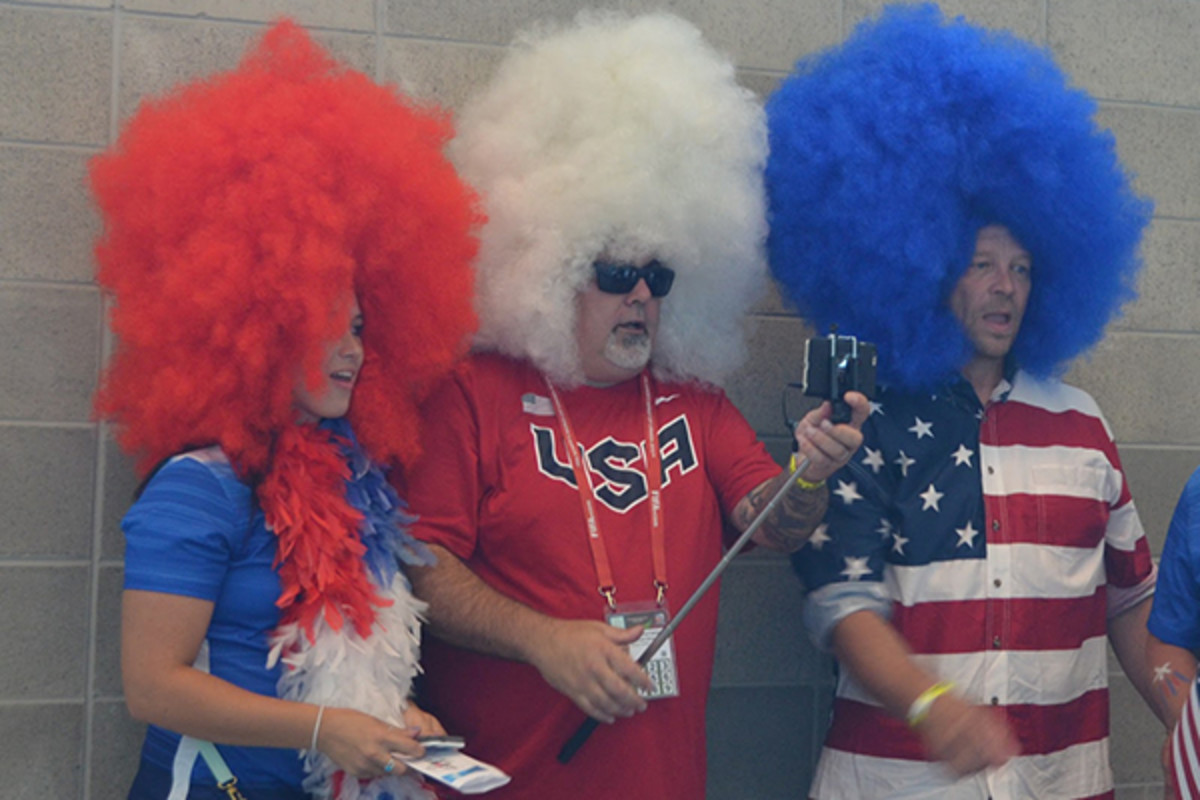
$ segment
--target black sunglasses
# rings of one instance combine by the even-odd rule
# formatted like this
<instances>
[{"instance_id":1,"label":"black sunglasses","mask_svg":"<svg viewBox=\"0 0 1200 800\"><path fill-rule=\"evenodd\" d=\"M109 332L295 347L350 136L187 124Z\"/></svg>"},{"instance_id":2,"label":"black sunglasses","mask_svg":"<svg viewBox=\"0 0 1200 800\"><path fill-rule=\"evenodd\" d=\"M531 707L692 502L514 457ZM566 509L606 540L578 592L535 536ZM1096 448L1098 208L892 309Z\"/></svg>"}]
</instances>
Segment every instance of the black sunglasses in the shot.
<instances>
[{"instance_id":1,"label":"black sunglasses","mask_svg":"<svg viewBox=\"0 0 1200 800\"><path fill-rule=\"evenodd\" d=\"M664 266L657 260L653 260L640 267L628 264L597 261L593 264L595 272L597 288L603 292L613 294L626 294L632 291L640 280L644 279L653 297L660 298L668 294L672 286L675 275L673 270Z\"/></svg>"}]
</instances>

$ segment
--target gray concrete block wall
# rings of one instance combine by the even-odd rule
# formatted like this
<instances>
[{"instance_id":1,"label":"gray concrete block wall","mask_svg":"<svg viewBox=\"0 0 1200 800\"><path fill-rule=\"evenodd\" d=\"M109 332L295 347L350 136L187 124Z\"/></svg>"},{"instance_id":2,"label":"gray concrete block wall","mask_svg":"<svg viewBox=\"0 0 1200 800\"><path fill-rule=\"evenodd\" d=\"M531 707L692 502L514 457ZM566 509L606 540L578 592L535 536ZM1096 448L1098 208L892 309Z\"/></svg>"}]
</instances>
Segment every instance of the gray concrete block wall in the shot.
<instances>
[{"instance_id":1,"label":"gray concrete block wall","mask_svg":"<svg viewBox=\"0 0 1200 800\"><path fill-rule=\"evenodd\" d=\"M187 78L230 67L267 21L283 13L295 16L348 63L419 96L456 107L490 74L513 33L538 19L567 19L588 3L577 0L342 0L0 0L0 509L0 642L0 796L102 800L124 796L142 730L123 710L119 672L120 518L136 480L105 428L90 421L89 407L105 345L101 298L91 278L90 245L99 227L84 190L86 159L109 143L140 98ZM1100 121L1115 131L1120 152L1158 208L1146 246L1142 294L1090 360L1078 364L1069 377L1094 393L1110 419L1155 551L1159 551L1172 506L1187 475L1200 461L1200 428L1187 404L1200 388L1200 322L1194 310L1200 297L1200 141L1199 4L1191 0L945 0L945 9L1045 44L1100 102ZM832 684L832 664L804 641L799 625L800 595L784 559L753 553L735 563L725 582L709 726L712 798L802 797L821 741ZM663 6L695 21L715 45L734 55L744 84L765 97L800 56L839 41L858 20L877 13L883 0L614 0L606 4L636 11ZM804 326L774 295L755 314L751 359L729 386L731 396L781 460L788 450L778 401L782 383L796 375ZM1119 673L1113 679L1113 761L1120 800L1160 796L1157 762L1158 727Z\"/></svg>"}]
</instances>

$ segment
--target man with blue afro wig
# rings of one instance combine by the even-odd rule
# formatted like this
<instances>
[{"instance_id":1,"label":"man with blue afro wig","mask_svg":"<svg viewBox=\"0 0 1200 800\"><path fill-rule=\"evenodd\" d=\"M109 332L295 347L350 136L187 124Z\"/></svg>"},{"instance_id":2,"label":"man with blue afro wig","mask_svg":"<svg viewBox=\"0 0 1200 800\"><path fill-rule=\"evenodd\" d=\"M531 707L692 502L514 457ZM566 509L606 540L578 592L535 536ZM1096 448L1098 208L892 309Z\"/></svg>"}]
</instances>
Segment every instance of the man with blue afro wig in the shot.
<instances>
[{"instance_id":1,"label":"man with blue afro wig","mask_svg":"<svg viewBox=\"0 0 1200 800\"><path fill-rule=\"evenodd\" d=\"M1143 697L1151 687L1143 656L1155 571L1110 431L1092 397L1056 379L1072 358L1096 343L1122 303L1132 298L1139 242L1151 205L1133 193L1115 155L1113 137L1094 123L1095 102L1068 82L1048 54L1007 34L986 31L927 6L891 8L858 28L844 45L802 61L768 104L771 155L766 171L772 228L768 249L775 275L801 312L822 329L829 324L877 343L884 388L864 428L864 447L836 476L825 525L792 560L807 589L806 625L841 665L833 718L811 792L813 798L1084 798L1113 796L1109 764L1106 636Z\"/></svg>"}]
</instances>

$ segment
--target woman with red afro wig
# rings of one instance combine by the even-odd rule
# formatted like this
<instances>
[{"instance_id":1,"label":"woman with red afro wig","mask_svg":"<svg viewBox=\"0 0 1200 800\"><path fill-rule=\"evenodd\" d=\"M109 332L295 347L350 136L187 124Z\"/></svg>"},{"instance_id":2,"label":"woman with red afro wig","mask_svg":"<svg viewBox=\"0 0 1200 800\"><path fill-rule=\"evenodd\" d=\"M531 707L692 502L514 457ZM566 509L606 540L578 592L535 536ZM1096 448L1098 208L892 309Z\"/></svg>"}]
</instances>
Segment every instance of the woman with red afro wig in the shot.
<instances>
[{"instance_id":1,"label":"woman with red afro wig","mask_svg":"<svg viewBox=\"0 0 1200 800\"><path fill-rule=\"evenodd\" d=\"M139 108L114 147L91 163L91 184L106 226L96 249L99 283L114 296L110 323L118 341L95 402L98 415L115 423L120 444L151 477L123 523L127 543L121 660L127 701L133 715L151 723L131 798L228 797L218 786L232 775L251 798L410 798L431 796L393 755L419 754L416 732L440 732L439 724L408 701L419 652L419 603L399 565L427 563L431 555L403 529L410 519L377 464L409 460L417 445L415 405L462 353L474 328L470 263L475 253L476 200L440 153L452 131L443 113L423 108L335 62L295 25L284 21L273 27L236 69L180 88Z\"/></svg>"}]
</instances>

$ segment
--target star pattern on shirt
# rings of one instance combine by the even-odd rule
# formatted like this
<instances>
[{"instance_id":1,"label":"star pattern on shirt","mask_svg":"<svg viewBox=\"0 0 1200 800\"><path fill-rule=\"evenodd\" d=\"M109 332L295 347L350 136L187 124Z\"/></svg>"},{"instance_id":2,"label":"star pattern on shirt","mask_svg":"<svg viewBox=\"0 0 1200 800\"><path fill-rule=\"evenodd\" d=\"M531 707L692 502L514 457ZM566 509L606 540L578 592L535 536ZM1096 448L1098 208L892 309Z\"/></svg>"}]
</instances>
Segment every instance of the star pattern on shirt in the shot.
<instances>
[{"instance_id":1,"label":"star pattern on shirt","mask_svg":"<svg viewBox=\"0 0 1200 800\"><path fill-rule=\"evenodd\" d=\"M960 444L958 448L952 455L955 461L955 466L965 465L969 467L973 466L971 460L974 454L973 450L967 448L965 444Z\"/></svg>"},{"instance_id":2,"label":"star pattern on shirt","mask_svg":"<svg viewBox=\"0 0 1200 800\"><path fill-rule=\"evenodd\" d=\"M814 529L809 537L809 543L815 551L824 547L824 543L833 541L833 536L829 536L829 527L828 523L822 523Z\"/></svg>"},{"instance_id":3,"label":"star pattern on shirt","mask_svg":"<svg viewBox=\"0 0 1200 800\"><path fill-rule=\"evenodd\" d=\"M856 482L849 482L838 480L838 488L832 493L841 497L845 505L849 506L856 500L864 499L858 491Z\"/></svg>"},{"instance_id":4,"label":"star pattern on shirt","mask_svg":"<svg viewBox=\"0 0 1200 800\"><path fill-rule=\"evenodd\" d=\"M869 401L870 409L868 417L877 413L881 415L885 415L883 404L875 401Z\"/></svg>"},{"instance_id":5,"label":"star pattern on shirt","mask_svg":"<svg viewBox=\"0 0 1200 800\"><path fill-rule=\"evenodd\" d=\"M939 501L945 495L936 489L935 485L931 483L926 491L918 496L922 499L923 503L922 510L927 510L931 509L940 513Z\"/></svg>"},{"instance_id":6,"label":"star pattern on shirt","mask_svg":"<svg viewBox=\"0 0 1200 800\"><path fill-rule=\"evenodd\" d=\"M884 517L880 517L880 526L876 530L880 535L883 540L893 536L894 528L891 521Z\"/></svg>"},{"instance_id":7,"label":"star pattern on shirt","mask_svg":"<svg viewBox=\"0 0 1200 800\"><path fill-rule=\"evenodd\" d=\"M908 473L908 468L912 465L916 463L916 459L911 458L902 450L899 451L899 457L893 462L901 467L902 477L907 477Z\"/></svg>"},{"instance_id":8,"label":"star pattern on shirt","mask_svg":"<svg viewBox=\"0 0 1200 800\"><path fill-rule=\"evenodd\" d=\"M1171 672L1171 666L1169 662L1154 668L1154 674L1153 683L1159 683L1165 681Z\"/></svg>"},{"instance_id":9,"label":"star pattern on shirt","mask_svg":"<svg viewBox=\"0 0 1200 800\"><path fill-rule=\"evenodd\" d=\"M919 440L927 436L931 438L935 438L932 429L932 422L926 422L918 417L914 417L914 425L907 429L909 432L913 432Z\"/></svg>"},{"instance_id":10,"label":"star pattern on shirt","mask_svg":"<svg viewBox=\"0 0 1200 800\"><path fill-rule=\"evenodd\" d=\"M904 545L909 542L908 538L902 536L898 531L893 534L893 541L892 552L896 553L900 555L905 555L904 550Z\"/></svg>"},{"instance_id":11,"label":"star pattern on shirt","mask_svg":"<svg viewBox=\"0 0 1200 800\"><path fill-rule=\"evenodd\" d=\"M874 474L878 474L880 470L884 465L882 450L876 450L868 446L864 446L867 455L861 460L863 464L870 467Z\"/></svg>"},{"instance_id":12,"label":"star pattern on shirt","mask_svg":"<svg viewBox=\"0 0 1200 800\"><path fill-rule=\"evenodd\" d=\"M968 521L965 527L961 528L956 528L955 531L959 538L958 547L965 546L970 549L974 547L974 537L978 535L978 531L974 529L972 521Z\"/></svg>"},{"instance_id":13,"label":"star pattern on shirt","mask_svg":"<svg viewBox=\"0 0 1200 800\"><path fill-rule=\"evenodd\" d=\"M822 550L824 544L832 540L828 533L828 524L823 523L816 527L807 543L815 550Z\"/></svg>"},{"instance_id":14,"label":"star pattern on shirt","mask_svg":"<svg viewBox=\"0 0 1200 800\"><path fill-rule=\"evenodd\" d=\"M858 581L863 577L871 574L871 570L867 564L869 557L844 557L845 568L839 573L851 581Z\"/></svg>"}]
</instances>

